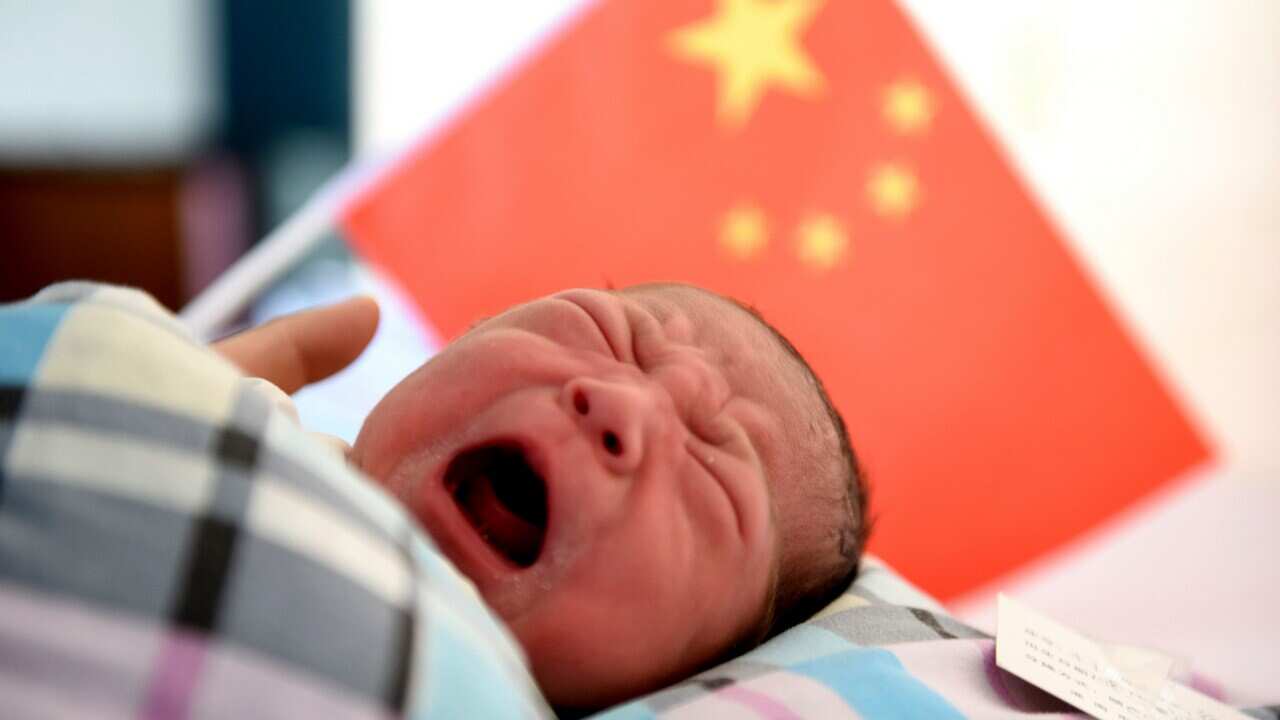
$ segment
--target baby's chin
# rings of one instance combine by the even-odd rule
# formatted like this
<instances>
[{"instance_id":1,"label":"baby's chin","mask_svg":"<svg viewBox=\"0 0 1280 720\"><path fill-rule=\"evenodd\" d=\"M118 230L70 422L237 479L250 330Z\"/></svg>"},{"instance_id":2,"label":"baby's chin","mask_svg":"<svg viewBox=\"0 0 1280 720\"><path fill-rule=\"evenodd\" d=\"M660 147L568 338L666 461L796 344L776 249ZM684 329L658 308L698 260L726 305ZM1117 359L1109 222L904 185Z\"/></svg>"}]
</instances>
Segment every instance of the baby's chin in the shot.
<instances>
[{"instance_id":1,"label":"baby's chin","mask_svg":"<svg viewBox=\"0 0 1280 720\"><path fill-rule=\"evenodd\" d=\"M598 710L674 684L719 661L733 642L733 637L710 628L718 623L701 620L693 594L676 593L674 606L639 589L628 597L599 591L599 587L589 582L580 585L572 576L546 596L528 614L511 622L511 629L528 656L533 673L546 698L559 709Z\"/></svg>"},{"instance_id":2,"label":"baby's chin","mask_svg":"<svg viewBox=\"0 0 1280 720\"><path fill-rule=\"evenodd\" d=\"M600 624L587 620L594 615L589 609L565 607L553 617L544 616L517 623L511 628L528 656L533 674L548 701L560 710L570 709L584 711L598 710L664 687L695 671L697 667L684 667L680 652L671 643L663 642L661 629L628 625L628 618L612 617Z\"/></svg>"}]
</instances>

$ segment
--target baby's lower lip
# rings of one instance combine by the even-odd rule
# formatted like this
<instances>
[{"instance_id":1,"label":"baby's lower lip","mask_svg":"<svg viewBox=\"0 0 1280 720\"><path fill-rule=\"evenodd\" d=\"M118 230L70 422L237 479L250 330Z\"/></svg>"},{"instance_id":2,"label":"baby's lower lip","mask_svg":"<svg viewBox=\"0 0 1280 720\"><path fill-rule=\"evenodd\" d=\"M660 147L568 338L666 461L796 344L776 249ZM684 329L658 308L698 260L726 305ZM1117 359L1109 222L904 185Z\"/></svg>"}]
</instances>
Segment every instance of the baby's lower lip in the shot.
<instances>
[{"instance_id":1,"label":"baby's lower lip","mask_svg":"<svg viewBox=\"0 0 1280 720\"><path fill-rule=\"evenodd\" d=\"M413 514L445 556L465 575L482 589L491 582L505 576L510 571L476 533L474 529L445 490L441 477L436 477L419 489L418 496L409 504Z\"/></svg>"}]
</instances>

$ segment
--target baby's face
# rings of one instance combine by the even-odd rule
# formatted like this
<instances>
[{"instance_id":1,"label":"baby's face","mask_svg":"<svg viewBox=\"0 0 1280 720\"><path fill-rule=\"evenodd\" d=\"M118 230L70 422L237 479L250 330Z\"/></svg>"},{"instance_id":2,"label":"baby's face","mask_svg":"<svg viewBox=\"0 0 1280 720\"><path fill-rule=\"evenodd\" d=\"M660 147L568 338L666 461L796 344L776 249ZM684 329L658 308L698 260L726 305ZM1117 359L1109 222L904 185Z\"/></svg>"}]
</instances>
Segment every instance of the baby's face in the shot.
<instances>
[{"instance_id":1,"label":"baby's face","mask_svg":"<svg viewBox=\"0 0 1280 720\"><path fill-rule=\"evenodd\" d=\"M620 292L572 290L516 307L475 327L394 388L372 412L356 441L353 459L406 503L446 554L476 585L488 603L505 619L528 653L536 676L552 703L595 707L659 686L699 668L760 623L772 591L780 541L774 522L777 493L814 410L792 388L795 375L775 338L747 312L709 293L678 286L651 286Z\"/></svg>"}]
</instances>

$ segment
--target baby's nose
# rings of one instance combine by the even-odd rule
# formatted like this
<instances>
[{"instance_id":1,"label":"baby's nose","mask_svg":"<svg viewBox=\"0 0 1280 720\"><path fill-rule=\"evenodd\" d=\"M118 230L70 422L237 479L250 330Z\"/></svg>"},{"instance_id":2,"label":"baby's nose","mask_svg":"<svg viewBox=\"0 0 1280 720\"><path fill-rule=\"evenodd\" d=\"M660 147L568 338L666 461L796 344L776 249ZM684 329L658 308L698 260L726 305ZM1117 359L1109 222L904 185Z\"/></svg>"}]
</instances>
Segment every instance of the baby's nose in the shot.
<instances>
[{"instance_id":1,"label":"baby's nose","mask_svg":"<svg viewBox=\"0 0 1280 720\"><path fill-rule=\"evenodd\" d=\"M631 473L637 469L644 454L644 432L645 420L655 409L655 399L644 387L623 381L613 381L590 378L578 378L566 383L562 391L562 402L591 442L598 456L607 468L619 474Z\"/></svg>"}]
</instances>

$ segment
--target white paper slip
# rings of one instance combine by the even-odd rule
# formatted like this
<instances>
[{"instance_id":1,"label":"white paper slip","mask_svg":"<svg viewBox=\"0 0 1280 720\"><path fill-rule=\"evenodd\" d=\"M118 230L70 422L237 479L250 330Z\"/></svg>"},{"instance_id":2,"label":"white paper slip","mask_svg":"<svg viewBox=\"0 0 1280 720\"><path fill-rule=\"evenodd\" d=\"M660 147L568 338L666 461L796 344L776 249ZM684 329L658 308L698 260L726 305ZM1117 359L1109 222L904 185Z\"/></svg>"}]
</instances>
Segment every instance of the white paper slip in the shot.
<instances>
[{"instance_id":1,"label":"white paper slip","mask_svg":"<svg viewBox=\"0 0 1280 720\"><path fill-rule=\"evenodd\" d=\"M1117 654L1117 646L1103 645L1030 609L1000 593L998 597L996 652L996 665L1101 720L1249 720L1245 714L1166 678L1172 662L1159 662L1159 653L1148 653L1141 662L1123 666L1116 664L1115 657L1134 657L1133 648Z\"/></svg>"}]
</instances>

